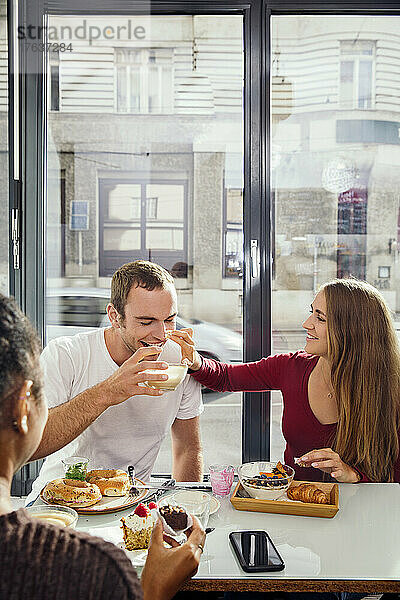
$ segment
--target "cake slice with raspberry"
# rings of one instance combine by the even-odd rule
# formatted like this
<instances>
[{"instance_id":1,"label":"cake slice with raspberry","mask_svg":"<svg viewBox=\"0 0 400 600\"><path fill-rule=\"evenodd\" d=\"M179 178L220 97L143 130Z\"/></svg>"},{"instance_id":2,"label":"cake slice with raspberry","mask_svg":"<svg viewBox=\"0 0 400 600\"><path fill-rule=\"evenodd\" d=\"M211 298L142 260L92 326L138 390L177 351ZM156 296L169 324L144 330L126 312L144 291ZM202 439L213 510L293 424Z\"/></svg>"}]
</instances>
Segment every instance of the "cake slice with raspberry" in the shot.
<instances>
[{"instance_id":1,"label":"cake slice with raspberry","mask_svg":"<svg viewBox=\"0 0 400 600\"><path fill-rule=\"evenodd\" d=\"M128 550L147 549L150 541L151 535L155 520L150 511L151 508L156 508L155 503L150 503L148 507L142 503L137 506L132 514L126 517L121 518L123 533L125 548Z\"/></svg>"}]
</instances>

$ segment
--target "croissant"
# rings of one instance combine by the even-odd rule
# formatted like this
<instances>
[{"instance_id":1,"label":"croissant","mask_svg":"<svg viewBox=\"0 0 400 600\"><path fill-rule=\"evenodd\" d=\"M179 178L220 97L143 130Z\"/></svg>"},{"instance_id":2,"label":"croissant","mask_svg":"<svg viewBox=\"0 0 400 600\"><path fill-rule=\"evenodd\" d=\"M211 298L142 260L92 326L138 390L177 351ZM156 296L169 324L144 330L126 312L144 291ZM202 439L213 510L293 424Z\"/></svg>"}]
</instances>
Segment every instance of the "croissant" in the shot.
<instances>
[{"instance_id":1,"label":"croissant","mask_svg":"<svg viewBox=\"0 0 400 600\"><path fill-rule=\"evenodd\" d=\"M295 500L307 503L325 504L329 504L330 500L326 494L316 486L311 484L303 483L301 485L295 486L290 487L287 492L287 495L289 499Z\"/></svg>"}]
</instances>

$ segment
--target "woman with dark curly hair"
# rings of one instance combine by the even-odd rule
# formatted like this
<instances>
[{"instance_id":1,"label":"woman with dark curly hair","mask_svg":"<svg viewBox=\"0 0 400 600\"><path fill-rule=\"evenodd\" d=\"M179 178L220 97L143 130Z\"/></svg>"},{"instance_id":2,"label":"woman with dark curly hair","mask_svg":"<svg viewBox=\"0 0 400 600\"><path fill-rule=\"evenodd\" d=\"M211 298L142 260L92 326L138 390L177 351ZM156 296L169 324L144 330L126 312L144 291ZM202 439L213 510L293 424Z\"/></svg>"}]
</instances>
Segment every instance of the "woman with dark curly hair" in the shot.
<instances>
[{"instance_id":1,"label":"woman with dark curly hair","mask_svg":"<svg viewBox=\"0 0 400 600\"><path fill-rule=\"evenodd\" d=\"M42 395L42 373L39 365L40 345L37 335L28 320L19 309L14 301L0 294L0 545L0 598L39 600L50 598L54 600L70 600L76 598L99 600L112 598L138 600L165 600L175 595L184 580L196 572L205 538L204 531L195 523L185 544L169 549L164 547L161 521L156 524L140 584L130 560L121 549L99 538L32 518L24 508L13 511L10 498L10 490L13 474L32 456L40 441L47 418L47 406Z\"/></svg>"}]
</instances>

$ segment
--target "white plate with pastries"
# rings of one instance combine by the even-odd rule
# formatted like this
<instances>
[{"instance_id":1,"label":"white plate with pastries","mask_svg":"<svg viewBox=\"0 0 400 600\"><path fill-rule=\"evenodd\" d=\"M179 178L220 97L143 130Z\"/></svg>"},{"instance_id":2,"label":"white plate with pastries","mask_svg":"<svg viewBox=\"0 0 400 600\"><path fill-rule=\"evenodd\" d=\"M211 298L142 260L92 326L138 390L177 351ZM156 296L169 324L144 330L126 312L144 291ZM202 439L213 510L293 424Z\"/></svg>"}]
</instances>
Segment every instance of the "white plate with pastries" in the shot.
<instances>
[{"instance_id":1,"label":"white plate with pastries","mask_svg":"<svg viewBox=\"0 0 400 600\"><path fill-rule=\"evenodd\" d=\"M142 488L139 494L133 497L128 494L121 496L103 496L95 503L89 506L82 506L70 500L63 501L59 498L51 500L48 494L48 485L56 482L60 482L61 478L48 483L40 492L40 497L43 502L50 505L55 504L68 506L73 508L80 514L90 515L105 514L126 509L141 501L146 496L148 492L143 481L135 478L135 482Z\"/></svg>"}]
</instances>

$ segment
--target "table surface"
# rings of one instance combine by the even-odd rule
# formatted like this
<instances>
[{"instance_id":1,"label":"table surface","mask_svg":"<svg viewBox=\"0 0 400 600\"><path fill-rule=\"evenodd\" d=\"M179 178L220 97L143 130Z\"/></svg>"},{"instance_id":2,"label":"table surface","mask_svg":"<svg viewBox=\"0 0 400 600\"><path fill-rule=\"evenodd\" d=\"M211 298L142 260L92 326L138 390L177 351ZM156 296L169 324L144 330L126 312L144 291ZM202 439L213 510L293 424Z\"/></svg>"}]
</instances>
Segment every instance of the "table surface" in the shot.
<instances>
[{"instance_id":1,"label":"table surface","mask_svg":"<svg viewBox=\"0 0 400 600\"><path fill-rule=\"evenodd\" d=\"M400 484L339 484L339 510L335 517L328 519L324 518L260 513L235 510L227 497L222 499L219 511L209 517L209 526L216 529L207 536L205 548L197 575L185 585L185 589L210 590L234 589L239 590L337 590L377 592L389 591L400 592ZM267 531L275 544L285 563L285 569L281 572L248 574L242 571L232 551L228 537L230 532L244 529L261 529ZM81 515L76 528L117 543L123 539L119 520L132 511L126 511L94 516Z\"/></svg>"}]
</instances>

